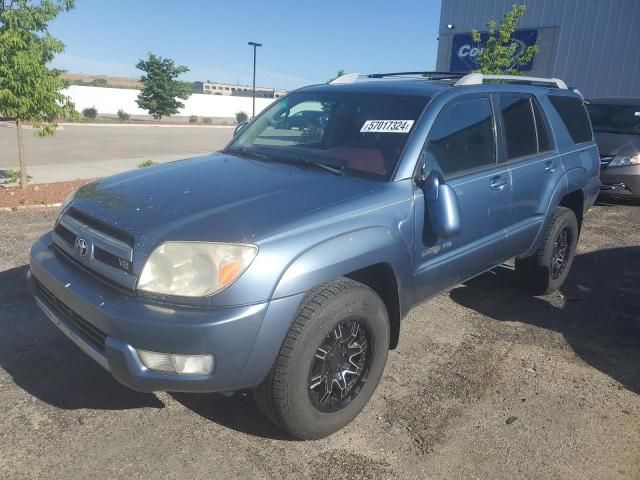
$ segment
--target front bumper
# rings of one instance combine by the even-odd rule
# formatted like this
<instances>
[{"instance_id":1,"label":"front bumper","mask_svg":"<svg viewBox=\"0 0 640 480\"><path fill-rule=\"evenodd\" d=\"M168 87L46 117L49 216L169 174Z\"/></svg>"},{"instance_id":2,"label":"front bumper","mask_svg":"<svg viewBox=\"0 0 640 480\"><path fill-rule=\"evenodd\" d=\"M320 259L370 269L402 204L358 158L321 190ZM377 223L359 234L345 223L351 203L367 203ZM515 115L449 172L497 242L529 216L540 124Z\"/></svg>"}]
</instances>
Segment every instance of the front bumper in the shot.
<instances>
[{"instance_id":1,"label":"front bumper","mask_svg":"<svg viewBox=\"0 0 640 480\"><path fill-rule=\"evenodd\" d=\"M600 175L603 186L601 193L619 196L627 196L640 197L640 165L630 165L632 166L607 168L602 170Z\"/></svg>"},{"instance_id":2,"label":"front bumper","mask_svg":"<svg viewBox=\"0 0 640 480\"><path fill-rule=\"evenodd\" d=\"M151 304L140 298L111 287L74 264L51 246L50 233L37 240L32 249L30 282L38 305L53 323L86 353L122 383L136 390L146 392L159 391L210 392L236 390L255 386L261 382L271 368L303 295L298 295L251 305L199 309L184 307ZM183 354L214 354L216 363L214 373L207 375L184 375L163 373L149 370L140 361L136 349Z\"/></svg>"}]
</instances>

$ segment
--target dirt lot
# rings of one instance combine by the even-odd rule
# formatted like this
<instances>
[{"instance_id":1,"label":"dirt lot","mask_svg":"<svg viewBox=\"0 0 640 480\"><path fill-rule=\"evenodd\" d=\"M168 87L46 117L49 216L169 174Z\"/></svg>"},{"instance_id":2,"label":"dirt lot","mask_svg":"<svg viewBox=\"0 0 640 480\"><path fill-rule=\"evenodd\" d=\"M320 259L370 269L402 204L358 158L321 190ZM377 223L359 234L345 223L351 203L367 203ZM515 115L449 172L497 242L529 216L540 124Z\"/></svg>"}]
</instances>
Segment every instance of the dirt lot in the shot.
<instances>
[{"instance_id":1,"label":"dirt lot","mask_svg":"<svg viewBox=\"0 0 640 480\"><path fill-rule=\"evenodd\" d=\"M26 205L32 206L43 205L51 205L58 204L64 201L67 196L76 189L92 180L90 179L61 182L57 182L46 184L28 185L23 189L19 187L4 188L0 188L0 208L13 208Z\"/></svg>"},{"instance_id":2,"label":"dirt lot","mask_svg":"<svg viewBox=\"0 0 640 480\"><path fill-rule=\"evenodd\" d=\"M506 267L484 275L415 309L404 322L399 350L392 352L378 392L353 425L325 440L301 443L285 437L260 416L250 396L239 394L231 399L210 395L173 394L143 395L119 385L66 339L39 312L23 288L29 245L54 222L55 211L0 212L0 479L29 478L83 479L90 478L306 478L321 479L388 478L573 479L640 479L640 205L613 204L596 206L587 219L572 273L562 293L536 298L525 296L514 287L512 271Z\"/></svg>"}]
</instances>

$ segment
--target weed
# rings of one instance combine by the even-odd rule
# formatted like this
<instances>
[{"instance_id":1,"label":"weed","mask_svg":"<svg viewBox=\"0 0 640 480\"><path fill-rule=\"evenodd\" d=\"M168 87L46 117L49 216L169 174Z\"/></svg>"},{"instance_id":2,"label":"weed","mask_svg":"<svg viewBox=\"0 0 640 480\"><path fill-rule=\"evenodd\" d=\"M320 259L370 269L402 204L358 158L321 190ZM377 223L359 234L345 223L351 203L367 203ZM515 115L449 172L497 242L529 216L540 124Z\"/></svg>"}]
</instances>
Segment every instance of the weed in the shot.
<instances>
[{"instance_id":1,"label":"weed","mask_svg":"<svg viewBox=\"0 0 640 480\"><path fill-rule=\"evenodd\" d=\"M98 112L96 108L94 107L83 108L82 113L83 117L89 119L94 120L97 118Z\"/></svg>"},{"instance_id":2,"label":"weed","mask_svg":"<svg viewBox=\"0 0 640 480\"><path fill-rule=\"evenodd\" d=\"M19 183L20 179L20 172L16 170L10 169L9 169L5 171L5 175L7 179L8 178L10 183Z\"/></svg>"},{"instance_id":3,"label":"weed","mask_svg":"<svg viewBox=\"0 0 640 480\"><path fill-rule=\"evenodd\" d=\"M155 165L157 165L157 163L151 160L146 160L138 165L138 168L142 168L149 167Z\"/></svg>"}]
</instances>

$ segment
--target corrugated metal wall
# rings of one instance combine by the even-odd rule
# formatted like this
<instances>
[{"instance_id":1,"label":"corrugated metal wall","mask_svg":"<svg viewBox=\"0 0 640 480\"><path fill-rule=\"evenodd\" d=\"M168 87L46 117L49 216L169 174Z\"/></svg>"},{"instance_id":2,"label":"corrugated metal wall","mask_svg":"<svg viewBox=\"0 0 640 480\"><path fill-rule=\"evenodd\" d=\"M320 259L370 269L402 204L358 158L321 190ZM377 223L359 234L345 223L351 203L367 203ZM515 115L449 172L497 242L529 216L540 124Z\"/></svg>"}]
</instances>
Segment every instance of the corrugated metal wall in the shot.
<instances>
[{"instance_id":1,"label":"corrugated metal wall","mask_svg":"<svg viewBox=\"0 0 640 480\"><path fill-rule=\"evenodd\" d=\"M518 28L558 27L558 35L554 51L545 53L551 55L551 75L563 79L570 85L577 87L587 96L640 96L640 0L442 0L442 5L439 32L440 38L437 65L437 70L449 70L452 34L470 32L474 28L484 31L486 20L501 19L514 3L524 3L528 8ZM452 31L447 28L447 24L456 25Z\"/></svg>"}]
</instances>

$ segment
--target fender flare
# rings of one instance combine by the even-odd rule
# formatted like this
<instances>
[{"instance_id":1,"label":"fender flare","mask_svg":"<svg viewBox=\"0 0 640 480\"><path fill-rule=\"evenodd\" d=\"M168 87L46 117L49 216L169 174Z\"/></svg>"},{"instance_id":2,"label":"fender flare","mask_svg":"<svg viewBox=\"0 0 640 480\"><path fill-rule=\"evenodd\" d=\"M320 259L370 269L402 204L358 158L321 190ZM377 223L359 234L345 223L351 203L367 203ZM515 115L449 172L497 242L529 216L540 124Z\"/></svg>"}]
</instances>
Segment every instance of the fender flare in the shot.
<instances>
[{"instance_id":1,"label":"fender flare","mask_svg":"<svg viewBox=\"0 0 640 480\"><path fill-rule=\"evenodd\" d=\"M399 290L401 308L403 303L401 292L406 286L400 281L408 278L411 295L413 292L410 250L392 230L385 226L375 226L356 230L320 241L301 253L288 264L278 280L269 300L270 304L242 374L240 384L254 386L260 383L267 374L279 352L284 338L303 302L307 292L318 285L357 270L379 263L386 263L390 265L396 280Z\"/></svg>"},{"instance_id":2,"label":"fender flare","mask_svg":"<svg viewBox=\"0 0 640 480\"><path fill-rule=\"evenodd\" d=\"M552 210L559 206L562 199L567 195L579 190L582 190L589 177L587 170L581 167L577 167L566 171L558 180L552 194L541 226L530 248L518 258L525 258L531 256L539 247L542 237L548 226L551 219L551 214Z\"/></svg>"},{"instance_id":3,"label":"fender flare","mask_svg":"<svg viewBox=\"0 0 640 480\"><path fill-rule=\"evenodd\" d=\"M390 265L395 277L399 289L412 287L412 283L408 284L402 279L412 278L411 271L412 259L411 250L392 229L386 226L374 226L351 231L319 242L301 253L289 263L280 277L270 297L276 299L305 292L322 283L366 267L380 263L386 263Z\"/></svg>"}]
</instances>

